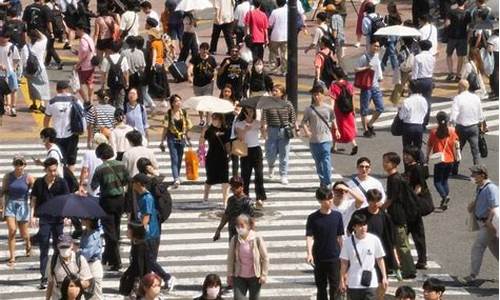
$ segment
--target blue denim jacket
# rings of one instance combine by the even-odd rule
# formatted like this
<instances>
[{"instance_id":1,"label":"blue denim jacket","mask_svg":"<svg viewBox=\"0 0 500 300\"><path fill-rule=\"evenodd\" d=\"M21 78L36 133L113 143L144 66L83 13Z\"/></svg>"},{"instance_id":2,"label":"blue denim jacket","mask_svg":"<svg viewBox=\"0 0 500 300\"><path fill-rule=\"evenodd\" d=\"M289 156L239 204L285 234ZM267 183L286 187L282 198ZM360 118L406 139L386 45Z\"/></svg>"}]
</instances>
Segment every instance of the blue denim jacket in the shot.
<instances>
[{"instance_id":1,"label":"blue denim jacket","mask_svg":"<svg viewBox=\"0 0 500 300\"><path fill-rule=\"evenodd\" d=\"M80 251L83 256L88 260L86 261L92 262L97 259L102 260L102 242L100 232L97 228L96 230L90 232L86 231L82 234L80 242Z\"/></svg>"}]
</instances>

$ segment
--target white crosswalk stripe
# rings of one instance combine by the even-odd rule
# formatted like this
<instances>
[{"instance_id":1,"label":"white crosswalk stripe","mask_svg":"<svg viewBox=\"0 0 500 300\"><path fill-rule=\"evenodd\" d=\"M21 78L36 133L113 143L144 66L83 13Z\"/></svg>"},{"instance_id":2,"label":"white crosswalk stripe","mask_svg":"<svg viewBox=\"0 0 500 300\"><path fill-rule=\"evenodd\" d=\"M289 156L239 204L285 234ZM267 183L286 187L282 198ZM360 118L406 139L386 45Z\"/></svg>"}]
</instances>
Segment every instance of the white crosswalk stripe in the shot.
<instances>
[{"instance_id":1,"label":"white crosswalk stripe","mask_svg":"<svg viewBox=\"0 0 500 300\"><path fill-rule=\"evenodd\" d=\"M271 182L266 178L265 186L268 194L265 216L257 220L257 229L266 242L270 257L270 274L268 283L262 288L261 299L314 299L316 290L311 266L305 263L305 224L306 216L317 208L317 203L314 198L314 189L319 185L308 146L296 138L292 143L290 165L289 186L284 186L275 181ZM169 221L163 224L158 261L168 271L177 277L177 288L167 296L167 299L190 299L199 295L200 287L206 274L213 271L225 279L227 242L227 230L223 233L220 241L213 242L212 237L219 220L221 200L222 196L219 188L215 188L210 199L210 205L201 203L205 171L200 167L200 178L171 192L174 200L174 210ZM16 247L18 256L16 265L11 269L4 263L0 263L0 299L43 299L43 292L36 288L39 279L38 248L34 247L31 258L21 257L24 253L24 243L18 240ZM8 144L0 146L0 174L10 170L12 154L19 153L28 158L30 156L43 157L45 152L39 144ZM105 299L123 299L117 294L119 274L115 272L106 272L103 284ZM0 260L8 258L7 243L7 228L3 222L0 226ZM125 237L126 224L124 218L121 226L122 242L120 249L124 265L127 265L130 245ZM165 174L170 174L170 162L168 154L155 149L160 165L160 171ZM419 288L425 278L419 274L419 278L398 283L394 278L390 278L390 292L394 293L396 285L407 284ZM439 277L452 279L442 269L438 262L428 260L429 272ZM458 287L446 291L448 297L469 295L465 289ZM27 171L38 176L42 174L40 168L30 165ZM149 146L157 149L158 142L154 142ZM343 177L339 174L334 174L335 180ZM232 294L228 294L223 299L230 299ZM412 249L412 255L416 258L416 251ZM35 233L37 229L31 229L31 234ZM81 144L82 149L86 146Z\"/></svg>"}]
</instances>

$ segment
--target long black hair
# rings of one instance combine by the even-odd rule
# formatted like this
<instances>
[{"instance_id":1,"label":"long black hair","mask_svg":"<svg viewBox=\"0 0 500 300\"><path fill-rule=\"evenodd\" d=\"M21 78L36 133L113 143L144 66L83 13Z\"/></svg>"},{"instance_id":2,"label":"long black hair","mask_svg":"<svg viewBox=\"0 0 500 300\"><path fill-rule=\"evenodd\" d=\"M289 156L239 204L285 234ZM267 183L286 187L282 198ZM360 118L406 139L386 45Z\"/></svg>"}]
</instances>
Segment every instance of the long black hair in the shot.
<instances>
[{"instance_id":1,"label":"long black hair","mask_svg":"<svg viewBox=\"0 0 500 300\"><path fill-rule=\"evenodd\" d=\"M449 136L448 120L448 116L445 111L441 111L436 115L437 123L438 121L438 126L436 131L436 135L440 140Z\"/></svg>"},{"instance_id":2,"label":"long black hair","mask_svg":"<svg viewBox=\"0 0 500 300\"><path fill-rule=\"evenodd\" d=\"M68 276L66 276L63 281L61 287L61 296L62 294L61 300L67 300L68 298L68 291L70 283L72 282L77 286L79 287L80 291L76 298L78 300L79 300L82 298L83 294L83 288L81 284L80 280L73 280L75 279Z\"/></svg>"}]
</instances>

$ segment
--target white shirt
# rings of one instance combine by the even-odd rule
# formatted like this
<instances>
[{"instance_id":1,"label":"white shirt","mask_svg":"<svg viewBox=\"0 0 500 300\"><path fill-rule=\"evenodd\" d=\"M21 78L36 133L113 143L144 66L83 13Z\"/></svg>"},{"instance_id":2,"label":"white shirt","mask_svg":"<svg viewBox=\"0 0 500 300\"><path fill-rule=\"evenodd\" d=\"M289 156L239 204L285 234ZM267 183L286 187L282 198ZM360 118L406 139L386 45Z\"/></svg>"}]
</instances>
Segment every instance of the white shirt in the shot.
<instances>
[{"instance_id":1,"label":"white shirt","mask_svg":"<svg viewBox=\"0 0 500 300\"><path fill-rule=\"evenodd\" d=\"M269 19L269 27L272 28L270 37L270 41L279 42L284 42L288 40L288 29L287 31L288 23L288 9L286 4L283 7L275 9L271 12Z\"/></svg>"},{"instance_id":2,"label":"white shirt","mask_svg":"<svg viewBox=\"0 0 500 300\"><path fill-rule=\"evenodd\" d=\"M139 16L136 12L132 11L126 11L121 15L120 26L120 30L125 31L123 30L127 30L130 28L126 37L125 38L129 36L138 36L139 34Z\"/></svg>"},{"instance_id":3,"label":"white shirt","mask_svg":"<svg viewBox=\"0 0 500 300\"><path fill-rule=\"evenodd\" d=\"M344 237L347 237L347 232L348 234L347 228L351 218L353 214L357 209L355 203L356 205L356 201L353 199L343 199L339 206L335 206L335 204L332 205L332 210L341 213L344 227L344 231L345 233Z\"/></svg>"},{"instance_id":4,"label":"white shirt","mask_svg":"<svg viewBox=\"0 0 500 300\"><path fill-rule=\"evenodd\" d=\"M375 270L376 259L381 258L385 256L385 252L379 238L371 233L366 233L366 235L363 239L359 240L353 235L362 265L359 264L351 238L345 240L340 255L340 259L349 261L349 268L347 272L347 286L352 289L368 288L363 286L361 284L361 275L363 270L372 271L372 279L369 288L378 288L378 278L377 273Z\"/></svg>"},{"instance_id":5,"label":"white shirt","mask_svg":"<svg viewBox=\"0 0 500 300\"><path fill-rule=\"evenodd\" d=\"M114 151L117 152L124 152L131 148L130 144L126 138L126 134L134 129L130 126L126 124L121 124L114 128L111 133L110 140L110 144Z\"/></svg>"},{"instance_id":6,"label":"white shirt","mask_svg":"<svg viewBox=\"0 0 500 300\"><path fill-rule=\"evenodd\" d=\"M56 138L68 138L73 134L70 129L70 115L72 103L71 97L74 97L70 94L57 94L54 98L50 100L47 106L45 111L45 115L51 117L52 126L55 130L57 134ZM65 101L54 101L58 97L66 97ZM76 102L83 108L83 106L79 99L74 98L78 101Z\"/></svg>"},{"instance_id":7,"label":"white shirt","mask_svg":"<svg viewBox=\"0 0 500 300\"><path fill-rule=\"evenodd\" d=\"M433 77L434 68L436 63L435 57L431 53L430 51L423 51L414 56L414 61L412 69L412 79L431 78Z\"/></svg>"},{"instance_id":8,"label":"white shirt","mask_svg":"<svg viewBox=\"0 0 500 300\"><path fill-rule=\"evenodd\" d=\"M250 3L250 1L244 1L237 6L234 13L234 19L237 20L237 26L241 27L245 27L244 20L245 16L253 7Z\"/></svg>"},{"instance_id":9,"label":"white shirt","mask_svg":"<svg viewBox=\"0 0 500 300\"><path fill-rule=\"evenodd\" d=\"M366 180L362 180L357 176L354 178L358 181L360 185L364 190L366 192L371 189L376 189L380 191L382 195L382 198L380 202L382 204L384 203L386 199L386 195L382 183L377 179L371 176L367 176ZM366 203L361 206L364 207L368 205L366 197L363 192L353 180L352 179L347 182L348 187L352 189L362 196L365 202Z\"/></svg>"},{"instance_id":10,"label":"white shirt","mask_svg":"<svg viewBox=\"0 0 500 300\"><path fill-rule=\"evenodd\" d=\"M488 40L488 44L491 44L493 47L493 51L495 52L499 52L500 47L500 43L499 38L497 35L492 35Z\"/></svg>"},{"instance_id":11,"label":"white shirt","mask_svg":"<svg viewBox=\"0 0 500 300\"><path fill-rule=\"evenodd\" d=\"M101 63L100 67L102 71L106 73L109 71L110 65L107 57L104 57ZM124 55L121 62L121 68L123 72L128 72L129 70L129 66L127 58ZM117 63L121 55L120 53L114 53L109 55L109 57L113 63L113 65Z\"/></svg>"},{"instance_id":12,"label":"white shirt","mask_svg":"<svg viewBox=\"0 0 500 300\"><path fill-rule=\"evenodd\" d=\"M9 42L4 46L0 46L0 65L2 65L6 67L6 71L9 72L14 72L14 65L13 61L15 60L19 61L20 59L20 55L18 50L17 47L13 46L13 44Z\"/></svg>"},{"instance_id":13,"label":"white shirt","mask_svg":"<svg viewBox=\"0 0 500 300\"><path fill-rule=\"evenodd\" d=\"M63 178L64 173L63 170L63 165L62 160L63 156L61 151L59 147L55 144L51 144L53 145L48 149L46 160L48 158L52 158L56 159L58 163L58 167L57 172L59 177Z\"/></svg>"},{"instance_id":14,"label":"white shirt","mask_svg":"<svg viewBox=\"0 0 500 300\"><path fill-rule=\"evenodd\" d=\"M139 173L137 166L137 161L141 158L148 158L151 162L154 168L157 169L158 165L154 151L143 146L139 146L135 147L132 147L124 153L123 159L122 161L127 169L129 173L130 177L132 177Z\"/></svg>"},{"instance_id":15,"label":"white shirt","mask_svg":"<svg viewBox=\"0 0 500 300\"><path fill-rule=\"evenodd\" d=\"M315 35L314 33L312 44L316 45L316 48L319 53L320 48L319 47L319 43L320 39L324 36L324 32L328 32L329 30L328 26L326 23L322 23L315 28Z\"/></svg>"},{"instance_id":16,"label":"white shirt","mask_svg":"<svg viewBox=\"0 0 500 300\"><path fill-rule=\"evenodd\" d=\"M86 150L83 155L81 165L82 168L87 168L88 173L87 184L87 189L88 194L92 196L97 197L99 196L99 187L95 190L94 190L90 187L90 183L92 180L96 168L103 163L101 159L97 158L95 151L96 150L90 149L92 150Z\"/></svg>"},{"instance_id":17,"label":"white shirt","mask_svg":"<svg viewBox=\"0 0 500 300\"><path fill-rule=\"evenodd\" d=\"M437 53L438 39L438 32L437 28L433 25L429 23L420 28L419 30L421 34L420 40L427 40L431 42L432 43L432 47L429 51L434 55L438 54Z\"/></svg>"},{"instance_id":18,"label":"white shirt","mask_svg":"<svg viewBox=\"0 0 500 300\"><path fill-rule=\"evenodd\" d=\"M428 105L426 99L420 94L413 94L404 100L402 105L398 113L399 117L404 123L411 124L423 124L426 115L428 110Z\"/></svg>"},{"instance_id":19,"label":"white shirt","mask_svg":"<svg viewBox=\"0 0 500 300\"><path fill-rule=\"evenodd\" d=\"M219 14L216 13L215 18L216 16L216 23L220 25L220 24L224 24L233 22L234 18L234 12L233 1L231 0L215 0L214 3L214 7L216 8L216 12L219 12Z\"/></svg>"},{"instance_id":20,"label":"white shirt","mask_svg":"<svg viewBox=\"0 0 500 300\"><path fill-rule=\"evenodd\" d=\"M247 145L249 148L254 147L260 146L259 139L259 134L260 122L254 119L253 123L249 123L252 125L251 129L246 131L245 133L244 140L243 140ZM244 129L248 123L245 121L239 121L237 122L236 122L234 127L238 129Z\"/></svg>"},{"instance_id":21,"label":"white shirt","mask_svg":"<svg viewBox=\"0 0 500 300\"><path fill-rule=\"evenodd\" d=\"M458 95L453 98L450 117L451 122L458 125L467 126L475 125L484 120L483 112L482 110L480 98L476 95L468 91L464 91Z\"/></svg>"}]
</instances>

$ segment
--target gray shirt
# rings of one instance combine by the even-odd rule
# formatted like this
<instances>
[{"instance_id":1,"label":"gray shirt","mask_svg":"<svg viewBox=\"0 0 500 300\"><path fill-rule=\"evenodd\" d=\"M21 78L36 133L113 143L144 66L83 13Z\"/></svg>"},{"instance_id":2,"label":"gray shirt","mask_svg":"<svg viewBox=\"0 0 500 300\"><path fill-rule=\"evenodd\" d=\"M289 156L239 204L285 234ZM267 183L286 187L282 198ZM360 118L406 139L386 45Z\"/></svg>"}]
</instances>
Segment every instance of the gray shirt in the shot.
<instances>
[{"instance_id":1,"label":"gray shirt","mask_svg":"<svg viewBox=\"0 0 500 300\"><path fill-rule=\"evenodd\" d=\"M342 42L346 41L345 40L344 27L343 23L343 19L341 15L339 14L333 14L331 18L331 27L337 34L337 39Z\"/></svg>"},{"instance_id":2,"label":"gray shirt","mask_svg":"<svg viewBox=\"0 0 500 300\"><path fill-rule=\"evenodd\" d=\"M311 132L310 143L319 143L328 142L332 141L331 129L331 125L334 120L334 114L332 108L325 104L318 106L314 106L315 112L310 105L305 109L301 125L307 124ZM318 113L323 117L324 121L318 116ZM324 123L328 121L328 125Z\"/></svg>"}]
</instances>

